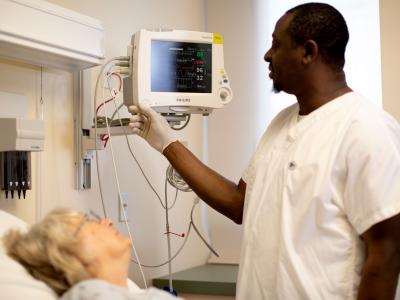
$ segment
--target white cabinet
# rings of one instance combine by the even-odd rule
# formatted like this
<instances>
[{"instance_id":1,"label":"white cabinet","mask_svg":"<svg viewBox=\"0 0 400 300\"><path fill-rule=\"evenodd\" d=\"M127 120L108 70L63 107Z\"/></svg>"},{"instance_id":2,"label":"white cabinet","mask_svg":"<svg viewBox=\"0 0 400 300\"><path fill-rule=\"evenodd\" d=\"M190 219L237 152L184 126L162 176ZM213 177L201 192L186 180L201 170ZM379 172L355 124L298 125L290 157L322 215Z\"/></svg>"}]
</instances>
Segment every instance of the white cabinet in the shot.
<instances>
[{"instance_id":1,"label":"white cabinet","mask_svg":"<svg viewBox=\"0 0 400 300\"><path fill-rule=\"evenodd\" d=\"M31 64L74 71L80 70L101 64L104 57L103 27L98 20L41 0L0 0L0 57L26 62Z\"/></svg>"}]
</instances>

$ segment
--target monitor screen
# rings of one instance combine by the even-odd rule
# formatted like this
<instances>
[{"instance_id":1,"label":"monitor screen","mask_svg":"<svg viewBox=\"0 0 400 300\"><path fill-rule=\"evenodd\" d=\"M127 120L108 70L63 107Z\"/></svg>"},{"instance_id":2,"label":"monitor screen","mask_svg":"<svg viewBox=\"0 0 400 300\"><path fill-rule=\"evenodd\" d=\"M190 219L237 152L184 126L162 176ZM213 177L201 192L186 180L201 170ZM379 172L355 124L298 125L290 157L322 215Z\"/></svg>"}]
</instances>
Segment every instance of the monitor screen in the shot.
<instances>
[{"instance_id":1,"label":"monitor screen","mask_svg":"<svg viewBox=\"0 0 400 300\"><path fill-rule=\"evenodd\" d=\"M212 93L212 44L202 43L196 43L169 41L152 40L151 45L151 92L177 92L200 93Z\"/></svg>"}]
</instances>

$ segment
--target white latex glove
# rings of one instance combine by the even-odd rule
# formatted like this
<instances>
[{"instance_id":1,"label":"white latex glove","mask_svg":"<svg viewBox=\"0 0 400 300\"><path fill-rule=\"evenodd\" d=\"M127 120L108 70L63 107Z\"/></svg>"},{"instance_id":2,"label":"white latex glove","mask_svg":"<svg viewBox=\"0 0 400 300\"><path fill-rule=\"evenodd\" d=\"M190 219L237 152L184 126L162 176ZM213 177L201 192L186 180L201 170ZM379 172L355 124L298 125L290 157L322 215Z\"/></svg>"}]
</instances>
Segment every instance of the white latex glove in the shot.
<instances>
[{"instance_id":1,"label":"white latex glove","mask_svg":"<svg viewBox=\"0 0 400 300\"><path fill-rule=\"evenodd\" d=\"M175 134L169 125L166 119L162 116L153 110L149 105L144 103L140 103L138 107L134 105L129 107L129 111L136 114L131 117L129 125L132 129L133 133L138 135L145 139L151 146L161 153L162 153L167 146L173 142L177 140Z\"/></svg>"}]
</instances>

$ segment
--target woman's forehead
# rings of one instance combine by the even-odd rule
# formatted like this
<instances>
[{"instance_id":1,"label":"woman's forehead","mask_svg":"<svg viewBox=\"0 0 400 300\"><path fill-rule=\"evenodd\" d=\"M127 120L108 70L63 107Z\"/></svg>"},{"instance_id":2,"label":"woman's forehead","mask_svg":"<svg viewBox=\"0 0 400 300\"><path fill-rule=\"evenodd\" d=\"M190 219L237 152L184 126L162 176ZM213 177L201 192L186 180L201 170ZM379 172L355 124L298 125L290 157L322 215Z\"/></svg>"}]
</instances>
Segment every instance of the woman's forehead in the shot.
<instances>
[{"instance_id":1,"label":"woman's forehead","mask_svg":"<svg viewBox=\"0 0 400 300\"><path fill-rule=\"evenodd\" d=\"M69 222L73 225L77 225L81 223L85 218L85 214L80 212L75 215L74 215L69 218Z\"/></svg>"}]
</instances>

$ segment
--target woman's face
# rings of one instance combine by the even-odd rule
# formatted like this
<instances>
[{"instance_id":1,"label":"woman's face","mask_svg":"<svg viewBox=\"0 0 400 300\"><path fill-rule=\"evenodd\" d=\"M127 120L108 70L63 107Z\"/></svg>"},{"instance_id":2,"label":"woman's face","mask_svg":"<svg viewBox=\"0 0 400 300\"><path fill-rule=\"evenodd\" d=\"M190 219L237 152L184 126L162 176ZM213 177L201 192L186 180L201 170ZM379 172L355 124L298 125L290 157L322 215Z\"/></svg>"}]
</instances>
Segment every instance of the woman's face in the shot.
<instances>
[{"instance_id":1,"label":"woman's face","mask_svg":"<svg viewBox=\"0 0 400 300\"><path fill-rule=\"evenodd\" d=\"M112 220L104 219L98 221L86 220L82 223L77 234L80 241L80 247L78 254L82 260L86 263L94 265L108 265L109 268L122 264L129 265L129 261L131 252L131 244L130 240L118 232L112 225ZM84 217L83 213L78 223L81 223Z\"/></svg>"}]
</instances>

